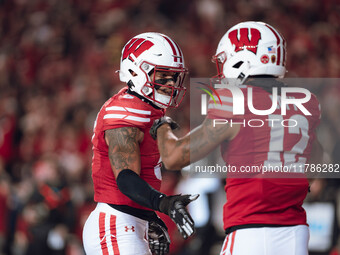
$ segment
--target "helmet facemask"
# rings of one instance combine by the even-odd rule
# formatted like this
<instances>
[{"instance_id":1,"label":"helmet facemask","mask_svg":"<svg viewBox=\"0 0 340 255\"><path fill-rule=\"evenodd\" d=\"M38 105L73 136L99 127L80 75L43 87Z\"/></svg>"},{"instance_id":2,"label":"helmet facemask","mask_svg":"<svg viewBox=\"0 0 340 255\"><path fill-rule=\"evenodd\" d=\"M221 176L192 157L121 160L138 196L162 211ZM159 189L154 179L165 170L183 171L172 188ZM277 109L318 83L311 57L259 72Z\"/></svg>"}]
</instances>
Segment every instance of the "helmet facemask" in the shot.
<instances>
[{"instance_id":1,"label":"helmet facemask","mask_svg":"<svg viewBox=\"0 0 340 255\"><path fill-rule=\"evenodd\" d=\"M186 92L186 88L183 85L184 79L187 73L187 69L183 68L179 68L164 66L155 66L148 74L144 72L147 77L147 81L143 87L141 91L144 97L153 102L157 106L161 108L166 108L171 107L176 108L181 102Z\"/></svg>"},{"instance_id":2,"label":"helmet facemask","mask_svg":"<svg viewBox=\"0 0 340 255\"><path fill-rule=\"evenodd\" d=\"M212 78L224 79L223 78L225 77L223 73L223 67L227 59L226 53L224 51L222 52L221 52L216 55L212 56L212 57L211 61L216 64L217 74L217 75Z\"/></svg>"}]
</instances>

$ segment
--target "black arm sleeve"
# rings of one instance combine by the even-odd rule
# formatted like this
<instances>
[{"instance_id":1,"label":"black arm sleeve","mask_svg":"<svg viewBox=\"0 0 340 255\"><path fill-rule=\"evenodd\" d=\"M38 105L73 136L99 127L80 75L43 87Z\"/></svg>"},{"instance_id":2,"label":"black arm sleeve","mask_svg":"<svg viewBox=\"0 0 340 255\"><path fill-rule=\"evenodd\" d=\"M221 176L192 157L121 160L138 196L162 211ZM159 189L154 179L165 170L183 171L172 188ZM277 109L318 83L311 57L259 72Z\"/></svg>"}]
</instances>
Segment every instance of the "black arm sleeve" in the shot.
<instances>
[{"instance_id":1,"label":"black arm sleeve","mask_svg":"<svg viewBox=\"0 0 340 255\"><path fill-rule=\"evenodd\" d=\"M153 188L136 173L129 169L123 169L118 175L116 181L118 187L121 192L135 202L145 207L155 210L159 211L159 205L161 198L166 196Z\"/></svg>"}]
</instances>

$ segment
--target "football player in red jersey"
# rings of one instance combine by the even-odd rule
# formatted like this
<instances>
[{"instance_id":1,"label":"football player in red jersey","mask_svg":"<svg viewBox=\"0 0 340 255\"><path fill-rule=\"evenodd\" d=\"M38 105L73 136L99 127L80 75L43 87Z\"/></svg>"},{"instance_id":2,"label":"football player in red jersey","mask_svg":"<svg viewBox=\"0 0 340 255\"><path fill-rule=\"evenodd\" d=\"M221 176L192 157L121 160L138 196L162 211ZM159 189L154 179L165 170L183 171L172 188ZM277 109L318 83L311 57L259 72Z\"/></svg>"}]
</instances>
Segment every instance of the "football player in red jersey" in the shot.
<instances>
[{"instance_id":1,"label":"football player in red jersey","mask_svg":"<svg viewBox=\"0 0 340 255\"><path fill-rule=\"evenodd\" d=\"M83 241L86 254L119 254L124 255L164 254L168 252L170 240L165 225L157 216L155 211L159 211L170 216L177 226L183 237L186 238L194 233L194 223L185 207L189 203L199 197L187 195L166 196L158 191L161 185L161 161L156 141L151 138L149 130L155 120L163 116L167 107L177 107L180 103L186 90L183 86L183 82L186 72L182 51L176 43L167 36L159 33L143 33L132 38L123 48L119 73L121 82L126 82L128 86L123 89L104 103L96 118L92 140L93 146L92 175L94 186L94 200L98 203L95 209L88 218L83 229Z\"/></svg>"},{"instance_id":2,"label":"football player in red jersey","mask_svg":"<svg viewBox=\"0 0 340 255\"><path fill-rule=\"evenodd\" d=\"M220 145L222 156L227 166L233 166L236 174L227 175L225 188L227 199L223 209L223 218L226 237L220 254L247 255L304 255L308 254L309 229L306 220L306 214L302 204L308 192L308 181L304 173L295 173L263 174L263 172L252 174L242 174L242 167L251 166L265 167L276 166L280 170L284 166L290 166L294 169L303 169L306 162L319 161L322 156L322 148L316 138L315 131L320 119L319 103L314 95L303 105L312 115L306 115L297 107L287 106L286 115L282 115L280 106L273 108L274 113L267 115L256 115L246 106L243 115L233 115L233 109L236 105L231 89L232 85L244 94L243 104L247 106L248 93L252 93L253 108L265 110L273 106L271 90L281 91L285 85L277 79L284 77L286 70L285 65L286 49L285 40L275 28L262 22L242 22L231 28L221 39L213 59L217 62L218 75L227 85L217 91L222 104L209 101L207 116L201 125L182 138L178 138L172 133L171 126L175 123L167 116L155 121L150 133L157 140L163 162L168 169L179 169L203 157ZM215 119L228 121L228 125L216 125ZM289 93L290 98L301 98L301 93ZM290 127L282 125L283 120L297 124Z\"/></svg>"}]
</instances>

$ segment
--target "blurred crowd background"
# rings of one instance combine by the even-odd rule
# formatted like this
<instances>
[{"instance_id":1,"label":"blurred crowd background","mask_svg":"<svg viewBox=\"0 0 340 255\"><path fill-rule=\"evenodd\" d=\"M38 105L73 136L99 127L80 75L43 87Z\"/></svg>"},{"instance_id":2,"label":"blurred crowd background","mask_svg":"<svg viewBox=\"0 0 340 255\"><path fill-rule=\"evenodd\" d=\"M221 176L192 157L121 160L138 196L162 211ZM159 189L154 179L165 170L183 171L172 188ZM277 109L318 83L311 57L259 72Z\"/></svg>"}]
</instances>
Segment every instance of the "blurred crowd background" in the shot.
<instances>
[{"instance_id":1,"label":"blurred crowd background","mask_svg":"<svg viewBox=\"0 0 340 255\"><path fill-rule=\"evenodd\" d=\"M154 31L166 34L176 41L182 49L191 78L214 76L216 72L214 64L210 61L223 34L232 26L242 21L252 20L268 22L283 34L287 42L287 77L313 77L336 78L340 75L340 2L336 0L305 1L301 0L239 0L235 1L207 0L184 1L177 0L0 0L0 255L53 254L83 255L81 239L82 227L89 213L94 208L91 174L91 138L94 119L102 104L125 85L119 81L117 73L122 46L133 36L143 32ZM204 188L200 212L197 236L183 243L168 219L172 240L171 254L217 254L224 236L221 230L222 220L217 213L223 205L223 180L210 180L207 185L191 185ZM340 187L338 179L323 179L315 182L307 199L307 207L321 205L310 214L321 220L323 215L328 215L324 221L311 224L311 229L323 237L316 239L323 243L311 248L311 254L340 254L338 238L339 222ZM330 163L340 163L340 83L339 86L318 86L313 88L322 105L322 122L317 134L325 150L325 158ZM182 126L179 136L190 130L190 104L188 95L178 112L174 111L169 112ZM164 171L163 193L171 194L181 189L181 184L189 181L181 175ZM205 182L202 178L192 182Z\"/></svg>"}]
</instances>

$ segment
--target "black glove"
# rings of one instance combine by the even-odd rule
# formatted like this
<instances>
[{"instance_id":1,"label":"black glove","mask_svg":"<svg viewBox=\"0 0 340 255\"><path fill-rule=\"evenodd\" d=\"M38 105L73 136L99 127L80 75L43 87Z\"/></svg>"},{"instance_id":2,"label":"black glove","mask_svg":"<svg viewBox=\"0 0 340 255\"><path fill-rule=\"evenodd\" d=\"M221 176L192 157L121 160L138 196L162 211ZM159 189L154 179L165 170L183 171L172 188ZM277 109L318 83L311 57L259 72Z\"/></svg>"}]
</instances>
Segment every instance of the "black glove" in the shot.
<instances>
[{"instance_id":1,"label":"black glove","mask_svg":"<svg viewBox=\"0 0 340 255\"><path fill-rule=\"evenodd\" d=\"M185 207L191 202L197 199L200 195L176 195L174 196L164 196L161 200L159 206L159 210L164 213L168 215L175 223L179 231L182 235L184 239L185 239L192 235L195 231L194 226L194 222L190 215Z\"/></svg>"},{"instance_id":2,"label":"black glove","mask_svg":"<svg viewBox=\"0 0 340 255\"><path fill-rule=\"evenodd\" d=\"M149 241L149 247L152 253L152 254L161 255L167 254L169 251L170 239L166 226L162 220L158 218L157 222L155 221L149 221L148 237Z\"/></svg>"},{"instance_id":3,"label":"black glove","mask_svg":"<svg viewBox=\"0 0 340 255\"><path fill-rule=\"evenodd\" d=\"M150 132L151 137L155 140L157 139L157 129L165 123L169 124L172 130L179 128L179 125L169 117L168 116L164 116L154 121L153 125L151 127L149 132Z\"/></svg>"}]
</instances>

